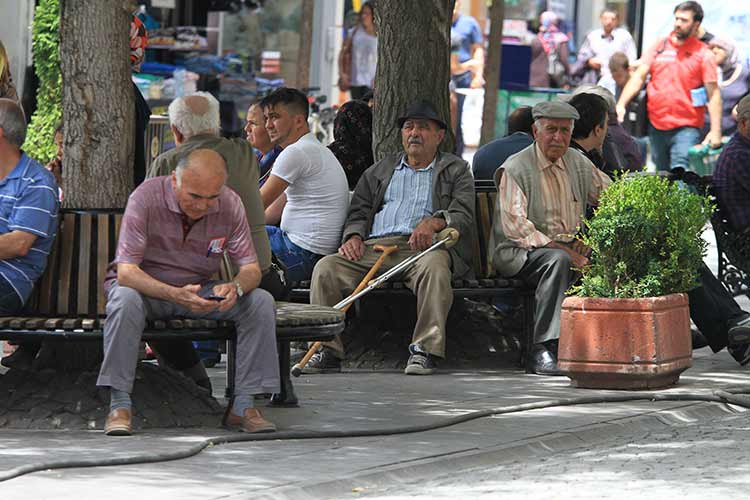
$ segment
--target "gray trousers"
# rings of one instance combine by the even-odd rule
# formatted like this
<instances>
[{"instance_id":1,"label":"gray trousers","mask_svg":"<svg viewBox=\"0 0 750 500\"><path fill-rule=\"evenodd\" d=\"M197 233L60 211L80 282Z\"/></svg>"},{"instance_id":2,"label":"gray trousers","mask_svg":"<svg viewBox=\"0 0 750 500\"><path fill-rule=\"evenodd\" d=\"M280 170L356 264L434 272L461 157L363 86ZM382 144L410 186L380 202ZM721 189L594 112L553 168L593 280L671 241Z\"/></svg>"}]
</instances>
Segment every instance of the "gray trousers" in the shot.
<instances>
[{"instance_id":1,"label":"gray trousers","mask_svg":"<svg viewBox=\"0 0 750 500\"><path fill-rule=\"evenodd\" d=\"M109 290L106 308L107 317L104 329L104 358L97 382L97 386L106 386L131 393L133 386L141 337L147 320L167 319L178 317L199 319L229 320L234 322L237 334L237 347L235 391L238 395L279 392L280 382L275 329L275 307L273 297L266 290L255 289L238 299L234 307L225 312L195 313L177 304L144 296L132 288L121 286L115 282ZM220 282L210 282L203 286L204 291Z\"/></svg>"},{"instance_id":2,"label":"gray trousers","mask_svg":"<svg viewBox=\"0 0 750 500\"><path fill-rule=\"evenodd\" d=\"M527 261L515 278L521 279L535 287L534 344L559 339L561 308L567 290L577 277L577 273L571 269L572 262L568 254L564 250L547 248L537 248L528 253Z\"/></svg>"},{"instance_id":3,"label":"gray trousers","mask_svg":"<svg viewBox=\"0 0 750 500\"><path fill-rule=\"evenodd\" d=\"M399 276L417 297L417 320L411 342L419 345L426 352L441 357L445 357L445 329L447 318L453 299L451 283L450 256L447 250L439 248L424 255ZM374 245L398 245L398 251L388 256L379 270L378 275L382 274L412 255L419 253L409 248L407 236L398 236L372 239L366 241L364 255L359 261L353 262L338 254L326 256L317 263L313 271L309 302L313 304L332 306L341 301L347 295L353 291L381 254L373 249ZM333 341L322 344L332 349L340 359L344 357L344 347L341 339L338 335Z\"/></svg>"}]
</instances>

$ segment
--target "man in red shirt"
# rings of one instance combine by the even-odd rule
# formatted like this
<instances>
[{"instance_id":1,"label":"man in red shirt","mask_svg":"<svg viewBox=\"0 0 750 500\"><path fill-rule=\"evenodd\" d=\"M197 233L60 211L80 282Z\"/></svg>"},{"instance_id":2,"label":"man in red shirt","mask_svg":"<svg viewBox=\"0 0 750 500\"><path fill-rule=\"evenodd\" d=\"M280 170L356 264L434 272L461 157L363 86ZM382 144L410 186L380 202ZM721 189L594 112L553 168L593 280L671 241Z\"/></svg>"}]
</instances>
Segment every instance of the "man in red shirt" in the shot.
<instances>
[{"instance_id":1,"label":"man in red shirt","mask_svg":"<svg viewBox=\"0 0 750 500\"><path fill-rule=\"evenodd\" d=\"M641 64L631 77L623 90L617 105L618 118L621 122L625 115L625 108L632 98L636 96L650 74L651 78L647 86L647 112L650 123L649 136L653 160L659 170L668 170L679 167L688 168L688 151L690 147L700 142L706 106L710 116L710 130L705 140L715 149L721 146L721 124L722 104L717 82L718 76L717 67L711 52L696 36L703 18L703 8L696 1L686 1L677 5L674 11L674 29L671 34L658 40L644 55Z\"/></svg>"}]
</instances>

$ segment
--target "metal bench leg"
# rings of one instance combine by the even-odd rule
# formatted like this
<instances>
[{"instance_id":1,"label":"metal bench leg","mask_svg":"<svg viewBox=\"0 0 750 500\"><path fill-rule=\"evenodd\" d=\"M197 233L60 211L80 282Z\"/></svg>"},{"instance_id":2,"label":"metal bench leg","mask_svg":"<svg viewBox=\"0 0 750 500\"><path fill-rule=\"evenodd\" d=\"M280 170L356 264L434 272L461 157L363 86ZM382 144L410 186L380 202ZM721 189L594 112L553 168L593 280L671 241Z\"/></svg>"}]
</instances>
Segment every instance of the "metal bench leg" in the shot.
<instances>
[{"instance_id":1,"label":"metal bench leg","mask_svg":"<svg viewBox=\"0 0 750 500\"><path fill-rule=\"evenodd\" d=\"M234 397L234 393L236 374L236 338L227 339L227 359L226 382L225 396L229 401Z\"/></svg>"},{"instance_id":2,"label":"metal bench leg","mask_svg":"<svg viewBox=\"0 0 750 500\"><path fill-rule=\"evenodd\" d=\"M290 357L290 341L279 341L277 345L278 351L280 375L280 392L273 394L269 402L269 406L286 407L298 407L298 399L295 393L291 379L290 372L291 368Z\"/></svg>"},{"instance_id":3,"label":"metal bench leg","mask_svg":"<svg viewBox=\"0 0 750 500\"><path fill-rule=\"evenodd\" d=\"M522 368L525 368L526 373L531 373L530 366L531 366L530 357L533 344L534 330L534 321L535 295L533 291L531 292L524 293L523 300L523 335L524 337L521 351L520 364Z\"/></svg>"}]
</instances>

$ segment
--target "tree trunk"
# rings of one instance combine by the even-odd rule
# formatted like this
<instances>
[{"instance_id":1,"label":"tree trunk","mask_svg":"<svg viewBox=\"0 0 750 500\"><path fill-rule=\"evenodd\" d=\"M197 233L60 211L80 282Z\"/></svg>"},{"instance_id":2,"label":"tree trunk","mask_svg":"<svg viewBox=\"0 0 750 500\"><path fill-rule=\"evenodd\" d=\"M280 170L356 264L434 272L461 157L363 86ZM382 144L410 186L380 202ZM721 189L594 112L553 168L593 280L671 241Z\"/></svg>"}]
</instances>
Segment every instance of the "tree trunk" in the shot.
<instances>
[{"instance_id":1,"label":"tree trunk","mask_svg":"<svg viewBox=\"0 0 750 500\"><path fill-rule=\"evenodd\" d=\"M480 144L483 145L495 138L495 127L502 52L502 43L505 0L493 0L489 10L490 25L489 44L484 69L485 90Z\"/></svg>"},{"instance_id":2,"label":"tree trunk","mask_svg":"<svg viewBox=\"0 0 750 500\"><path fill-rule=\"evenodd\" d=\"M296 81L296 88L303 88L309 86L309 75L310 69L314 11L315 5L314 0L302 0L302 18L300 26L300 44L298 54L298 59Z\"/></svg>"},{"instance_id":3,"label":"tree trunk","mask_svg":"<svg viewBox=\"0 0 750 500\"><path fill-rule=\"evenodd\" d=\"M411 103L424 99L430 101L446 123L450 123L448 87L450 75L450 32L454 0L423 0L419 2L399 0L377 0L375 11L375 17L378 30L378 61L375 80L375 100L373 122L373 150L376 161L383 158L386 154L403 150L400 133L395 121ZM454 151L454 135L449 131L440 148L444 151Z\"/></svg>"},{"instance_id":4,"label":"tree trunk","mask_svg":"<svg viewBox=\"0 0 750 500\"><path fill-rule=\"evenodd\" d=\"M64 151L63 169L64 203L65 207L88 208L111 208L124 207L133 184L134 138L134 99L129 58L129 38L132 3L125 0L61 0L60 46L63 87Z\"/></svg>"}]
</instances>

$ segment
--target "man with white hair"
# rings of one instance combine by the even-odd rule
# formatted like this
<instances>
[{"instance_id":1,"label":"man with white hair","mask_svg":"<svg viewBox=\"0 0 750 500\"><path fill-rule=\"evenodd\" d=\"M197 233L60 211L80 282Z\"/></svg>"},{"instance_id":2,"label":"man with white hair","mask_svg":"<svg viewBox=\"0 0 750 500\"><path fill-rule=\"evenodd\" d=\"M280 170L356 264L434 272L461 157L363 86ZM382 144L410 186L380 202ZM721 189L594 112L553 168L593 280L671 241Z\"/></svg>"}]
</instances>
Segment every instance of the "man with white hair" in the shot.
<instances>
[{"instance_id":1,"label":"man with white hair","mask_svg":"<svg viewBox=\"0 0 750 500\"><path fill-rule=\"evenodd\" d=\"M529 371L541 375L560 375L557 365L557 343L559 336L561 306L565 293L575 276L573 269L588 265L587 252L574 237L584 216L587 204L596 205L600 194L611 182L606 174L594 166L581 152L569 147L574 123L580 116L574 107L564 102L542 102L532 108L535 131L535 142L507 160L496 172L495 179L498 184L498 208L493 225L493 265L501 276L522 279L535 287L534 344L529 357Z\"/></svg>"},{"instance_id":2,"label":"man with white hair","mask_svg":"<svg viewBox=\"0 0 750 500\"><path fill-rule=\"evenodd\" d=\"M228 174L227 185L239 195L244 207L262 276L259 287L268 291L277 299L283 299L287 292L284 275L278 266L272 262L272 254L268 236L265 229L264 211L258 186L259 166L251 145L244 138L228 139L220 137L220 125L219 102L208 92L198 92L191 95L175 99L169 106L170 125L177 147L162 154L153 161L148 177L168 175L172 173L179 161L196 149L210 149L220 154L225 161ZM190 341L153 341L149 344L158 352L161 358L205 388L210 388L210 381ZM215 348L207 347L205 352L217 352Z\"/></svg>"},{"instance_id":3,"label":"man with white hair","mask_svg":"<svg viewBox=\"0 0 750 500\"><path fill-rule=\"evenodd\" d=\"M11 315L20 310L30 295L34 284L46 267L47 259L57 231L58 199L58 188L53 175L38 163L30 158L20 149L25 139L27 126L23 110L14 100L0 98L0 315ZM38 343L24 343L15 353L3 359L3 365L20 368L29 366L38 350Z\"/></svg>"},{"instance_id":4,"label":"man with white hair","mask_svg":"<svg viewBox=\"0 0 750 500\"><path fill-rule=\"evenodd\" d=\"M105 427L106 435L131 435L132 394L140 341L147 320L181 317L233 321L237 332L237 359L235 379L235 396L228 406L223 422L225 426L248 432L268 432L276 430L254 407L253 395L279 391L279 369L276 346L274 301L270 294L258 288L261 273L240 197L224 185L228 177L224 161L219 153L208 149L196 149L180 160L173 174L146 180L131 194L123 217L116 255L105 279L107 321L104 330L104 358L96 385L110 388L111 404ZM225 251L240 272L229 282L214 281L213 276L218 272Z\"/></svg>"}]
</instances>

